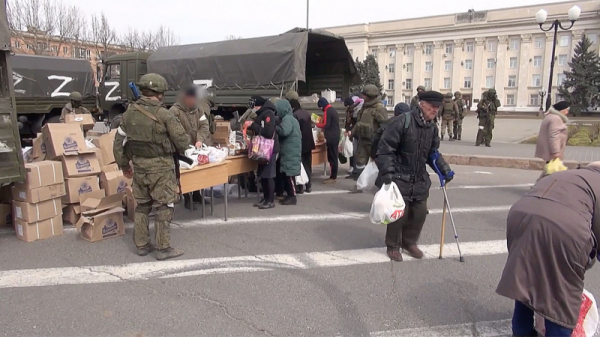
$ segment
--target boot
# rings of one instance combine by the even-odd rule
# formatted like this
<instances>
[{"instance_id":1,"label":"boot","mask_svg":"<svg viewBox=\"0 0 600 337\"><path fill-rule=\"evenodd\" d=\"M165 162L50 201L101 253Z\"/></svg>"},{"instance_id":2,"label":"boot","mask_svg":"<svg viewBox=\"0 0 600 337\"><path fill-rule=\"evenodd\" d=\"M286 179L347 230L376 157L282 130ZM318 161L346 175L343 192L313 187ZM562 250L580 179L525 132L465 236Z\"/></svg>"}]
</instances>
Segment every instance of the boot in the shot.
<instances>
[{"instance_id":1,"label":"boot","mask_svg":"<svg viewBox=\"0 0 600 337\"><path fill-rule=\"evenodd\" d=\"M403 260L403 258L399 250L394 250L388 249L387 252L387 254L391 261L400 262L404 261Z\"/></svg>"},{"instance_id":2,"label":"boot","mask_svg":"<svg viewBox=\"0 0 600 337\"><path fill-rule=\"evenodd\" d=\"M416 259L422 259L424 255L422 251L415 245L411 245L405 248L404 248L410 256L411 256Z\"/></svg>"},{"instance_id":3,"label":"boot","mask_svg":"<svg viewBox=\"0 0 600 337\"><path fill-rule=\"evenodd\" d=\"M197 209L196 205L193 203L189 195L190 194L184 194L184 206L186 209L193 210L191 209L195 210Z\"/></svg>"},{"instance_id":4,"label":"boot","mask_svg":"<svg viewBox=\"0 0 600 337\"><path fill-rule=\"evenodd\" d=\"M312 193L312 187L311 183L309 183L306 185L305 192L308 193Z\"/></svg>"},{"instance_id":5,"label":"boot","mask_svg":"<svg viewBox=\"0 0 600 337\"><path fill-rule=\"evenodd\" d=\"M461 136L460 134L457 138L457 140L459 140L460 142L461 138Z\"/></svg>"},{"instance_id":6,"label":"boot","mask_svg":"<svg viewBox=\"0 0 600 337\"><path fill-rule=\"evenodd\" d=\"M264 198L262 198L259 202L254 204L253 207L259 207L264 204L266 203L264 202L266 202Z\"/></svg>"},{"instance_id":7,"label":"boot","mask_svg":"<svg viewBox=\"0 0 600 337\"><path fill-rule=\"evenodd\" d=\"M300 185L296 186L296 194L304 194L304 187L303 185Z\"/></svg>"},{"instance_id":8,"label":"boot","mask_svg":"<svg viewBox=\"0 0 600 337\"><path fill-rule=\"evenodd\" d=\"M449 141L453 141L457 138L450 137L449 136Z\"/></svg>"},{"instance_id":9,"label":"boot","mask_svg":"<svg viewBox=\"0 0 600 337\"><path fill-rule=\"evenodd\" d=\"M336 179L328 178L323 181L323 184L327 185L334 184L338 181Z\"/></svg>"},{"instance_id":10,"label":"boot","mask_svg":"<svg viewBox=\"0 0 600 337\"><path fill-rule=\"evenodd\" d=\"M155 251L156 249L156 247L154 245L150 244L149 245L142 247L137 247L137 254L140 256L146 256L151 252Z\"/></svg>"},{"instance_id":11,"label":"boot","mask_svg":"<svg viewBox=\"0 0 600 337\"><path fill-rule=\"evenodd\" d=\"M275 206L274 202L266 202L262 204L257 207L262 210L275 208Z\"/></svg>"},{"instance_id":12,"label":"boot","mask_svg":"<svg viewBox=\"0 0 600 337\"><path fill-rule=\"evenodd\" d=\"M486 143L485 146L487 147L491 147L491 144L490 143Z\"/></svg>"},{"instance_id":13,"label":"boot","mask_svg":"<svg viewBox=\"0 0 600 337\"><path fill-rule=\"evenodd\" d=\"M440 140L443 141L444 139L444 135L441 135L441 136Z\"/></svg>"},{"instance_id":14,"label":"boot","mask_svg":"<svg viewBox=\"0 0 600 337\"><path fill-rule=\"evenodd\" d=\"M297 197L295 196L288 196L280 203L283 205L297 205Z\"/></svg>"},{"instance_id":15,"label":"boot","mask_svg":"<svg viewBox=\"0 0 600 337\"><path fill-rule=\"evenodd\" d=\"M171 247L169 247L169 248L161 250L158 251L156 255L156 259L160 261L164 260L178 257L183 255L185 253L184 252L180 250L176 250Z\"/></svg>"},{"instance_id":16,"label":"boot","mask_svg":"<svg viewBox=\"0 0 600 337\"><path fill-rule=\"evenodd\" d=\"M455 134L453 137L454 140L457 140L458 138L459 137Z\"/></svg>"}]
</instances>

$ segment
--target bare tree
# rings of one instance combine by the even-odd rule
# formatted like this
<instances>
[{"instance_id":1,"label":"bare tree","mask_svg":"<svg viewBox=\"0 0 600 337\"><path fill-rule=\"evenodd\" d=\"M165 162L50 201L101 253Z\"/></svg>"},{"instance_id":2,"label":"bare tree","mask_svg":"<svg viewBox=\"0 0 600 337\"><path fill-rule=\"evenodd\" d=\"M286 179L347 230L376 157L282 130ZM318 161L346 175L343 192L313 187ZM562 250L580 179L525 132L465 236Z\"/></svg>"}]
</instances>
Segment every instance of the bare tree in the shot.
<instances>
[{"instance_id":1,"label":"bare tree","mask_svg":"<svg viewBox=\"0 0 600 337\"><path fill-rule=\"evenodd\" d=\"M228 40L239 40L244 38L240 36L231 35L227 35L225 39Z\"/></svg>"},{"instance_id":2,"label":"bare tree","mask_svg":"<svg viewBox=\"0 0 600 337\"><path fill-rule=\"evenodd\" d=\"M59 14L57 20L57 29L55 39L58 43L56 49L51 51L54 56L59 56L63 45L67 44L72 41L80 38L82 31L85 27L85 19L78 8L74 6L66 6L60 2L57 6L57 10Z\"/></svg>"},{"instance_id":3,"label":"bare tree","mask_svg":"<svg viewBox=\"0 0 600 337\"><path fill-rule=\"evenodd\" d=\"M179 38L175 36L174 32L168 28L160 25L155 34L150 31L144 31L140 32L135 29L129 28L128 32L122 35L120 39L121 44L127 51L153 51L161 47L175 45L179 44Z\"/></svg>"},{"instance_id":4,"label":"bare tree","mask_svg":"<svg viewBox=\"0 0 600 337\"><path fill-rule=\"evenodd\" d=\"M27 49L37 55L48 54L50 43L56 33L57 25L57 3L51 0L13 0L8 3L8 10L9 26L13 37L23 44L19 49L23 52Z\"/></svg>"},{"instance_id":5,"label":"bare tree","mask_svg":"<svg viewBox=\"0 0 600 337\"><path fill-rule=\"evenodd\" d=\"M140 42L140 36L137 30L130 28L129 28L127 32L120 37L120 43L125 50L129 52L133 52L137 50L138 50Z\"/></svg>"},{"instance_id":6,"label":"bare tree","mask_svg":"<svg viewBox=\"0 0 600 337\"><path fill-rule=\"evenodd\" d=\"M105 54L108 52L109 46L116 42L117 36L115 29L111 27L105 14L102 12L100 16L96 15L92 15L92 19L91 26L92 31L91 34L92 42L96 45L97 53L100 54L98 48L102 46L102 50Z\"/></svg>"},{"instance_id":7,"label":"bare tree","mask_svg":"<svg viewBox=\"0 0 600 337\"><path fill-rule=\"evenodd\" d=\"M175 36L174 32L165 26L161 25L156 32L153 37L153 49L155 50L161 47L170 46L179 44L179 38Z\"/></svg>"}]
</instances>

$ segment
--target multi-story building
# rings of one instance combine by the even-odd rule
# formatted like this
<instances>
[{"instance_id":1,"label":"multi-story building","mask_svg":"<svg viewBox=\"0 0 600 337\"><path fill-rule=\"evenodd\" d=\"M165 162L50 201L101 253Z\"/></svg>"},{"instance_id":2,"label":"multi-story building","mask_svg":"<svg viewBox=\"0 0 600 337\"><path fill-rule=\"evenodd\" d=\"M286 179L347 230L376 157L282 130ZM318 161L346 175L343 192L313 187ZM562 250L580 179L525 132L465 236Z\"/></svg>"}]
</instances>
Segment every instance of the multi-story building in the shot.
<instances>
[{"instance_id":1,"label":"multi-story building","mask_svg":"<svg viewBox=\"0 0 600 337\"><path fill-rule=\"evenodd\" d=\"M540 94L548 88L550 73L550 61L554 38L554 32L543 32L535 20L536 12L542 8L549 12L545 29L556 19L560 19L566 26L570 24L567 17L568 10L575 5L581 7L581 15L570 30L558 30L551 100L557 102L557 87L565 78L563 72L570 69L568 63L572 58L575 47L584 34L593 42L594 49L598 50L598 37L600 33L600 0L581 0L522 7L483 11L471 11L456 14L326 28L330 32L343 36L353 57L362 60L369 54L373 54L378 61L382 83L386 91L388 108L401 101L409 102L417 86L423 85L429 89L445 92L461 91L471 105L476 104L484 91L494 87L503 106L502 111L538 111L542 103Z\"/></svg>"}]
</instances>

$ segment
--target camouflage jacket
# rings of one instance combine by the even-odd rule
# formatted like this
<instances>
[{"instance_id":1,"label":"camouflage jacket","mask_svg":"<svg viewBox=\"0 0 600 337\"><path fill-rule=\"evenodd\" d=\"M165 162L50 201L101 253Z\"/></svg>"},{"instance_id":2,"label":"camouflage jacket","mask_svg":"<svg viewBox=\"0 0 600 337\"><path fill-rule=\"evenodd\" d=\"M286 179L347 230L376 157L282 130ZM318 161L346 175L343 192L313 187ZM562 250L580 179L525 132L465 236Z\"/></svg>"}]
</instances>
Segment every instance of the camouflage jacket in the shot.
<instances>
[{"instance_id":1,"label":"camouflage jacket","mask_svg":"<svg viewBox=\"0 0 600 337\"><path fill-rule=\"evenodd\" d=\"M450 98L444 98L442 107L440 108L438 117L440 117L444 120L453 120L457 118L459 114L459 111L456 103Z\"/></svg>"},{"instance_id":2,"label":"camouflage jacket","mask_svg":"<svg viewBox=\"0 0 600 337\"><path fill-rule=\"evenodd\" d=\"M209 126L209 131L210 135L214 134L216 131L216 124L214 119L214 115L211 112L212 110L210 101L207 99L205 99L200 102L199 110L202 111L208 120Z\"/></svg>"},{"instance_id":3,"label":"camouflage jacket","mask_svg":"<svg viewBox=\"0 0 600 337\"><path fill-rule=\"evenodd\" d=\"M66 115L71 114L91 114L89 110L85 107L81 106L77 108L73 108L71 103L69 101L61 111L60 122L64 124Z\"/></svg>"},{"instance_id":4,"label":"camouflage jacket","mask_svg":"<svg viewBox=\"0 0 600 337\"><path fill-rule=\"evenodd\" d=\"M410 109L413 110L417 108L418 106L419 100L418 95L415 95L411 100L410 105Z\"/></svg>"},{"instance_id":5,"label":"camouflage jacket","mask_svg":"<svg viewBox=\"0 0 600 337\"><path fill-rule=\"evenodd\" d=\"M466 105L465 101L461 98L459 98L454 101L456 104L458 108L459 114L459 118L463 120L467 112Z\"/></svg>"},{"instance_id":6,"label":"camouflage jacket","mask_svg":"<svg viewBox=\"0 0 600 337\"><path fill-rule=\"evenodd\" d=\"M500 101L497 99L492 100L488 98L485 98L479 102L477 107L478 115L479 118L484 118L488 116L489 115L496 115L498 109L501 105Z\"/></svg>"},{"instance_id":7,"label":"camouflage jacket","mask_svg":"<svg viewBox=\"0 0 600 337\"><path fill-rule=\"evenodd\" d=\"M354 125L352 132L353 137L365 141L372 141L373 137L380 127L388 118L388 114L387 110L382 103L379 97L369 102L365 101L361 110L358 115L356 125Z\"/></svg>"},{"instance_id":8,"label":"camouflage jacket","mask_svg":"<svg viewBox=\"0 0 600 337\"><path fill-rule=\"evenodd\" d=\"M120 169L130 168L129 161L133 163L134 171L143 173L164 171L166 169L174 169L175 165L173 157L173 153L177 152L182 153L187 149L190 143L190 138L183 128L179 119L162 105L160 101L143 96L134 104L130 104L127 110L124 114L113 143L113 152L117 163ZM140 109L144 110L154 117L152 118L143 113Z\"/></svg>"},{"instance_id":9,"label":"camouflage jacket","mask_svg":"<svg viewBox=\"0 0 600 337\"><path fill-rule=\"evenodd\" d=\"M204 112L202 112L199 108L193 109L189 109L178 103L176 103L169 110L180 120L183 127L190 136L190 145L195 145L197 141L208 144L210 140L211 136L209 129L209 121Z\"/></svg>"}]
</instances>

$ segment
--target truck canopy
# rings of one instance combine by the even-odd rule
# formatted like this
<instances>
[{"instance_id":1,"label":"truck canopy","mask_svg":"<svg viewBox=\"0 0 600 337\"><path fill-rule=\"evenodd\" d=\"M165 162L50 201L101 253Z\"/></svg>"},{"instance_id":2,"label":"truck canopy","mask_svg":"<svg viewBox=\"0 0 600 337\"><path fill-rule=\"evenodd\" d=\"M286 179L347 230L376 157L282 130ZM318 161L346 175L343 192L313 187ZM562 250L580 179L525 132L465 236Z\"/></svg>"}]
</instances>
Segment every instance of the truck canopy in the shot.
<instances>
[{"instance_id":1,"label":"truck canopy","mask_svg":"<svg viewBox=\"0 0 600 337\"><path fill-rule=\"evenodd\" d=\"M95 84L93 71L88 60L33 55L15 54L11 59L13 66L13 78L16 97L68 97L71 91L79 91L84 97L95 95Z\"/></svg>"},{"instance_id":2,"label":"truck canopy","mask_svg":"<svg viewBox=\"0 0 600 337\"><path fill-rule=\"evenodd\" d=\"M212 85L217 88L245 89L274 86L297 81L310 82L311 77L338 76L359 84L360 79L351 56L342 38L323 31L295 29L280 35L256 38L158 48L148 59L148 71L164 75L172 89L179 89L192 83Z\"/></svg>"}]
</instances>

